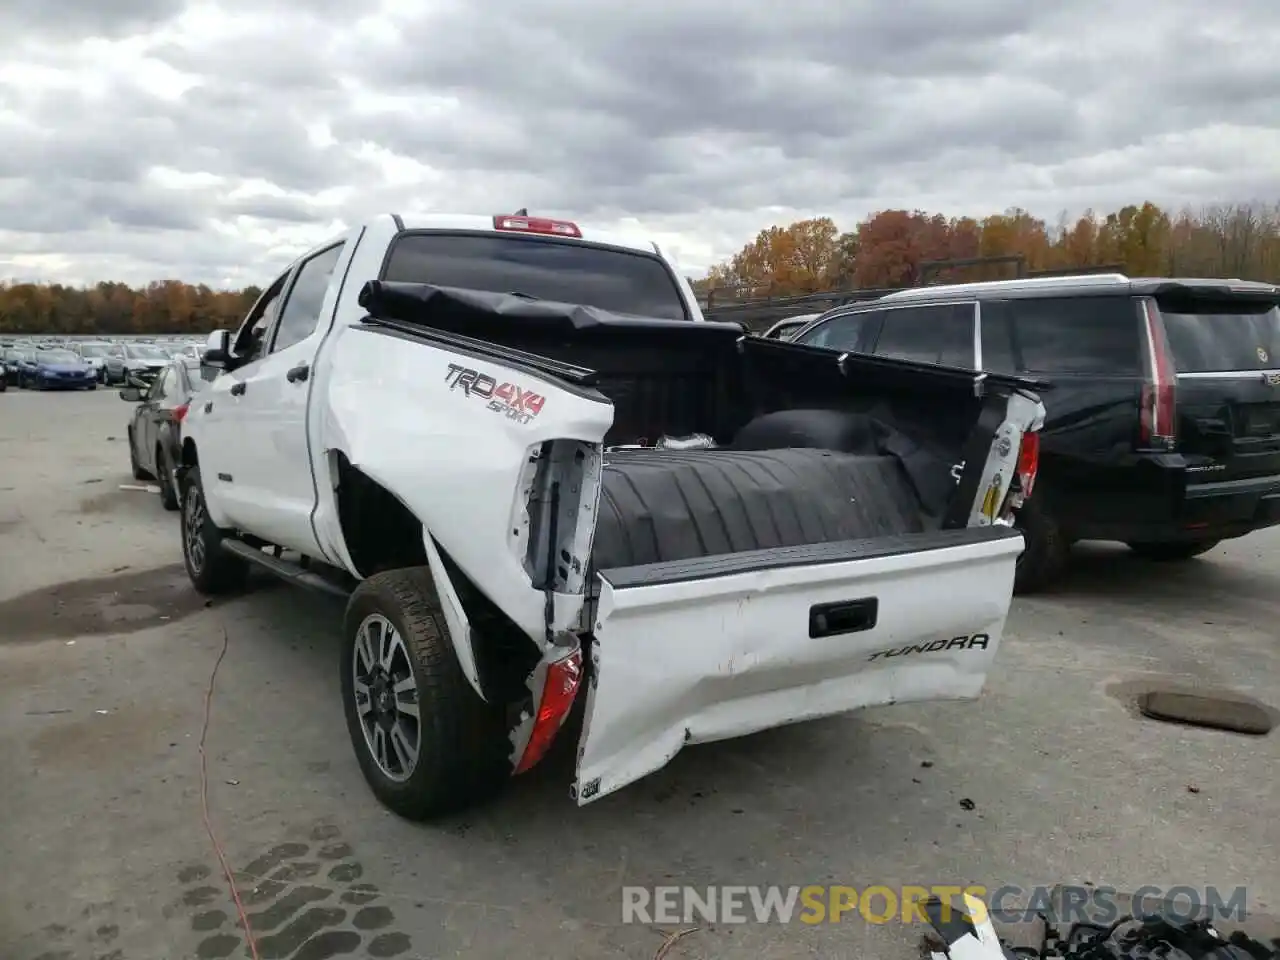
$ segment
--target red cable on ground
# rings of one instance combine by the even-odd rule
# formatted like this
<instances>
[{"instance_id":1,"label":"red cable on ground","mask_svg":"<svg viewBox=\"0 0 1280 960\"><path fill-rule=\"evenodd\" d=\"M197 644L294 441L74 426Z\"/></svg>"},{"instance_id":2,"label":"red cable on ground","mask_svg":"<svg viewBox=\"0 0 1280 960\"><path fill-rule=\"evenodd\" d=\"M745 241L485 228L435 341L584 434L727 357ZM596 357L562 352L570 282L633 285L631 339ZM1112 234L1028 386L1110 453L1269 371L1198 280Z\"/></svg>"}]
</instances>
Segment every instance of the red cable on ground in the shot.
<instances>
[{"instance_id":1,"label":"red cable on ground","mask_svg":"<svg viewBox=\"0 0 1280 960\"><path fill-rule=\"evenodd\" d=\"M233 873L212 825L209 811L207 762L205 745L211 718L212 701L217 674L221 664L228 651L229 637L224 624L223 631L223 643L210 675L205 700L203 723L199 743L200 765L200 786L203 823L225 878L248 944L253 960L261 960L256 941L236 885Z\"/></svg>"}]
</instances>

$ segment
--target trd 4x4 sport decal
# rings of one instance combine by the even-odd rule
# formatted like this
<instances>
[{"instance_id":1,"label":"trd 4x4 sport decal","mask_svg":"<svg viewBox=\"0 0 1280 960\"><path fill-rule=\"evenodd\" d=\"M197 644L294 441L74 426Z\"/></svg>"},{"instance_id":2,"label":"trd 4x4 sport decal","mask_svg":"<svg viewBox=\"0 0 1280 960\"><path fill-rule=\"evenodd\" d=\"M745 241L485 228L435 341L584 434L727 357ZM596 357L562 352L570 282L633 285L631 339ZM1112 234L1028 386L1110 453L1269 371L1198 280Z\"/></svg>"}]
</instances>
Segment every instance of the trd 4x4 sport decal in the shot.
<instances>
[{"instance_id":1,"label":"trd 4x4 sport decal","mask_svg":"<svg viewBox=\"0 0 1280 960\"><path fill-rule=\"evenodd\" d=\"M455 364L449 364L445 380L451 390L460 390L468 397L477 397L485 401L488 409L523 424L527 424L540 413L545 403L546 397L534 391L511 382L500 382L490 375Z\"/></svg>"}]
</instances>

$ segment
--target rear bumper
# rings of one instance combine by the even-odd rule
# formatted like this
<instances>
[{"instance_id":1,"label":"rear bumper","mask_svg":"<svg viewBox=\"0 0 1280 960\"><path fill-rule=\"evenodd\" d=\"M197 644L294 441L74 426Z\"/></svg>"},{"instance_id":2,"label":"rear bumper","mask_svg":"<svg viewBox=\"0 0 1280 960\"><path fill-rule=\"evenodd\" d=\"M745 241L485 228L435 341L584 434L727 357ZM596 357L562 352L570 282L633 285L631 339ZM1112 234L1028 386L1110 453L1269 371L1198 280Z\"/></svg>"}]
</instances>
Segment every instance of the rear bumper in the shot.
<instances>
[{"instance_id":1,"label":"rear bumper","mask_svg":"<svg viewBox=\"0 0 1280 960\"><path fill-rule=\"evenodd\" d=\"M44 389L85 389L96 383L96 379L92 376L84 377L46 377L36 376L31 379L38 386Z\"/></svg>"},{"instance_id":2,"label":"rear bumper","mask_svg":"<svg viewBox=\"0 0 1280 960\"><path fill-rule=\"evenodd\" d=\"M1229 539L1246 535L1256 530L1280 524L1280 475L1232 480L1188 484L1177 494L1168 496L1165 508L1153 516L1151 511L1135 503L1135 514L1142 518L1135 522L1081 525L1081 539L1103 539L1127 542L1182 542ZM1159 502L1162 493L1153 490L1151 496Z\"/></svg>"},{"instance_id":3,"label":"rear bumper","mask_svg":"<svg viewBox=\"0 0 1280 960\"><path fill-rule=\"evenodd\" d=\"M1208 530L1220 538L1243 535L1257 529L1280 524L1280 476L1262 477L1191 485L1187 487L1180 525L1183 529L1192 532Z\"/></svg>"}]
</instances>

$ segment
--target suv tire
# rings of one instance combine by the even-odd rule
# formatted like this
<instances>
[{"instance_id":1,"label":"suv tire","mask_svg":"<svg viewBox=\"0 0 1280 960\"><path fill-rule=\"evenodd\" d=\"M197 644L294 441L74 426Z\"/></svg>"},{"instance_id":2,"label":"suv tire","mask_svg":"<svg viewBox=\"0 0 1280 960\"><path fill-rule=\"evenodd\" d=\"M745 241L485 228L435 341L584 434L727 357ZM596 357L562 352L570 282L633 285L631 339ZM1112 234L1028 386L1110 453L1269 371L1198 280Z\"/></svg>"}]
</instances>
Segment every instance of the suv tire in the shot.
<instances>
[{"instance_id":1,"label":"suv tire","mask_svg":"<svg viewBox=\"0 0 1280 960\"><path fill-rule=\"evenodd\" d=\"M364 580L353 592L346 611L340 665L341 688L348 729L361 770L372 791L387 808L409 820L425 820L480 803L499 793L513 772L504 708L481 700L464 675L451 642L429 567L416 567L377 573ZM417 755L409 770L399 763L395 776L384 769L373 746L377 725L400 723L396 704L403 702L396 693L379 698L376 691L392 681L399 687L411 678L419 720L415 723ZM399 649L391 651L390 669L373 681L358 663L360 641L389 625L398 639ZM392 730L384 726L383 752L391 750ZM380 701L383 705L378 711L362 710L362 703L372 708ZM362 685L361 701L357 701L357 681Z\"/></svg>"},{"instance_id":2,"label":"suv tire","mask_svg":"<svg viewBox=\"0 0 1280 960\"><path fill-rule=\"evenodd\" d=\"M1015 594L1027 594L1041 591L1057 580L1065 567L1069 551L1069 543L1056 520L1033 498L1025 503L1016 514L1015 527L1023 533L1026 547L1017 562L1014 590Z\"/></svg>"},{"instance_id":3,"label":"suv tire","mask_svg":"<svg viewBox=\"0 0 1280 960\"><path fill-rule=\"evenodd\" d=\"M243 588L248 580L249 562L222 550L225 533L214 525L207 512L198 466L192 466L185 477L180 529L182 533L184 562L191 582L198 592L211 596L229 593Z\"/></svg>"},{"instance_id":4,"label":"suv tire","mask_svg":"<svg viewBox=\"0 0 1280 960\"><path fill-rule=\"evenodd\" d=\"M1135 542L1126 544L1134 554L1144 559L1159 562L1171 562L1184 561L1203 554L1217 546L1221 540L1159 542L1151 543Z\"/></svg>"}]
</instances>

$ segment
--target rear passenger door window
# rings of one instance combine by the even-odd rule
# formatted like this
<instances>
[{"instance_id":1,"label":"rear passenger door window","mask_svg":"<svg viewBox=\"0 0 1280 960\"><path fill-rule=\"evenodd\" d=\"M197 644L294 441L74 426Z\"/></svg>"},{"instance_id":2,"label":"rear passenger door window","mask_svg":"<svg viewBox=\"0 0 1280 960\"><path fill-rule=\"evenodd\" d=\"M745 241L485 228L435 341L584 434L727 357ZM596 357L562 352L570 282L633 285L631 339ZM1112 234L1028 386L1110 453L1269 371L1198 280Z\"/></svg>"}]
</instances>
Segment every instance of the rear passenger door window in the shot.
<instances>
[{"instance_id":1,"label":"rear passenger door window","mask_svg":"<svg viewBox=\"0 0 1280 960\"><path fill-rule=\"evenodd\" d=\"M807 332L801 337L797 337L794 342L835 350L852 352L869 349L868 334L874 330L884 311L866 311L833 317Z\"/></svg>"},{"instance_id":2,"label":"rear passenger door window","mask_svg":"<svg viewBox=\"0 0 1280 960\"><path fill-rule=\"evenodd\" d=\"M1041 298L1008 301L1013 323L1015 351L1020 355L1020 370L1030 373L1113 375L1132 375L1139 371L1140 343L1137 307L1132 297L1099 297Z\"/></svg>"},{"instance_id":3,"label":"rear passenger door window","mask_svg":"<svg viewBox=\"0 0 1280 960\"><path fill-rule=\"evenodd\" d=\"M877 355L912 361L947 365L973 369L975 364L974 349L975 303L963 303L895 308L885 311L883 325L873 351Z\"/></svg>"},{"instance_id":4,"label":"rear passenger door window","mask_svg":"<svg viewBox=\"0 0 1280 960\"><path fill-rule=\"evenodd\" d=\"M280 314L270 352L280 351L305 339L316 329L330 279L340 257L344 244L339 244L315 255L301 265Z\"/></svg>"}]
</instances>

